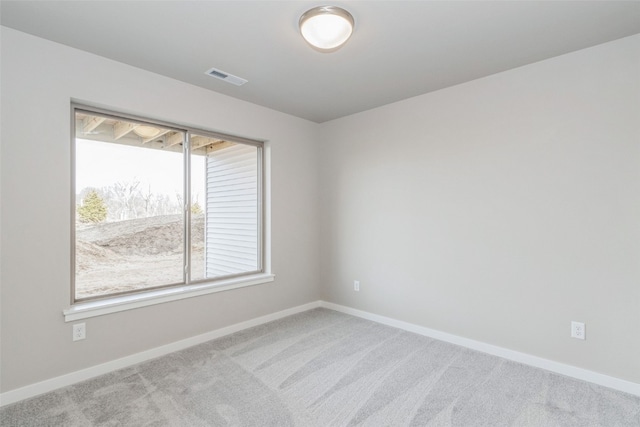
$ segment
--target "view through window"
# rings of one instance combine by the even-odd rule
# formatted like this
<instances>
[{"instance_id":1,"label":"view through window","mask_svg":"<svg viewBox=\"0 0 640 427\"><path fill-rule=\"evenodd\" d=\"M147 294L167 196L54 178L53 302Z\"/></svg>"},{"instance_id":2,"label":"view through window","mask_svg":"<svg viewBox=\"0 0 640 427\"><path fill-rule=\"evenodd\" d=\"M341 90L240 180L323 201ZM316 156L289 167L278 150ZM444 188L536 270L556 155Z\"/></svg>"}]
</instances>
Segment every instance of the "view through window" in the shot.
<instances>
[{"instance_id":1,"label":"view through window","mask_svg":"<svg viewBox=\"0 0 640 427\"><path fill-rule=\"evenodd\" d=\"M261 231L262 218L261 207L261 144L234 141L229 137L156 124L76 108L75 117L75 260L74 301L79 301L170 286L175 286L259 272L262 268Z\"/></svg>"}]
</instances>

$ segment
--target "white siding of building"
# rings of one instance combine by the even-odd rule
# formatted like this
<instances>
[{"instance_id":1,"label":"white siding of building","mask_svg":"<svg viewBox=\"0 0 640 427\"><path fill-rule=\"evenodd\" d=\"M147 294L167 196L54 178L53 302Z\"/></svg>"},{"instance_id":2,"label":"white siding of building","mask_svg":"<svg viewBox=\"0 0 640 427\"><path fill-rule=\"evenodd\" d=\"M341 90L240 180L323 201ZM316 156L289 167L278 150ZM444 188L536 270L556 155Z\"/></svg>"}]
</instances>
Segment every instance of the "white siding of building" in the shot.
<instances>
[{"instance_id":1,"label":"white siding of building","mask_svg":"<svg viewBox=\"0 0 640 427\"><path fill-rule=\"evenodd\" d=\"M258 259L258 151L257 147L241 144L237 144L211 153L207 158L207 179L205 247L205 274L207 278L236 274L259 270Z\"/></svg>"}]
</instances>

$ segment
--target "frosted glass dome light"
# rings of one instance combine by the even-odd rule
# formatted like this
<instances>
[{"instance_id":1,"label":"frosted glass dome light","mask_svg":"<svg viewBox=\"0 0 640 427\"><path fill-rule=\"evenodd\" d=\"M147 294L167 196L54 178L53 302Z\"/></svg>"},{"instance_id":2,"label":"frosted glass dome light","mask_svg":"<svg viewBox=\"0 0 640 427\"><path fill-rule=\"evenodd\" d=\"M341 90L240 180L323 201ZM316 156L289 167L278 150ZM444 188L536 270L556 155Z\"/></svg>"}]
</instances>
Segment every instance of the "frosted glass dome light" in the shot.
<instances>
[{"instance_id":1,"label":"frosted glass dome light","mask_svg":"<svg viewBox=\"0 0 640 427\"><path fill-rule=\"evenodd\" d=\"M353 31L354 24L354 20L352 15L344 9L333 6L321 6L309 10L302 15L299 22L300 31L305 40L311 45L317 49L324 52L330 52L336 50L344 44L350 37Z\"/></svg>"}]
</instances>

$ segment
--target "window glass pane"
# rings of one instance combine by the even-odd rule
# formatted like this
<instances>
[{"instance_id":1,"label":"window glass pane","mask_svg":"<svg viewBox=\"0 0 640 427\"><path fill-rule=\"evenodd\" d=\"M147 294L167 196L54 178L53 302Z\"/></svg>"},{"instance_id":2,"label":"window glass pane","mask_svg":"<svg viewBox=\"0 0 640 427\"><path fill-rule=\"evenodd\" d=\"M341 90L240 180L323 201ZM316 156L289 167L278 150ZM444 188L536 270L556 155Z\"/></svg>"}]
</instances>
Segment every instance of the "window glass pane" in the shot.
<instances>
[{"instance_id":1,"label":"window glass pane","mask_svg":"<svg viewBox=\"0 0 640 427\"><path fill-rule=\"evenodd\" d=\"M184 283L184 172L183 149L184 133L160 127L78 111L76 118L75 163L76 214L75 219L75 299L79 300L173 284Z\"/></svg>"},{"instance_id":2,"label":"window glass pane","mask_svg":"<svg viewBox=\"0 0 640 427\"><path fill-rule=\"evenodd\" d=\"M191 135L192 154L191 158L192 176L192 258L191 279L195 281L258 271L260 267L259 257L260 253L259 158L259 151L258 147L197 135ZM194 209L196 201L199 209Z\"/></svg>"}]
</instances>

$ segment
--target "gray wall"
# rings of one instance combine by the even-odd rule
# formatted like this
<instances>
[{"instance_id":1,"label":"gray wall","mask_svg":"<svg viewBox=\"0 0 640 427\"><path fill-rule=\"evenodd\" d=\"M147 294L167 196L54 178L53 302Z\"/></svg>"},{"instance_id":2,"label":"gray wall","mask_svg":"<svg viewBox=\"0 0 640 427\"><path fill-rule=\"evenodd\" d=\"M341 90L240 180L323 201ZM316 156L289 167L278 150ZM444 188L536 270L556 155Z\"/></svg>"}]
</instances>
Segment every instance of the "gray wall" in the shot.
<instances>
[{"instance_id":1,"label":"gray wall","mask_svg":"<svg viewBox=\"0 0 640 427\"><path fill-rule=\"evenodd\" d=\"M2 27L1 138L2 249L1 288L1 391L6 391L129 355L256 317L317 300L319 296L318 171L316 140L318 125L264 108L8 29ZM62 310L68 308L70 299L70 144L70 98L88 101L116 110L242 136L269 140L272 165L272 267L276 282L87 319L87 340L75 343L71 342L71 324L64 324Z\"/></svg>"},{"instance_id":2,"label":"gray wall","mask_svg":"<svg viewBox=\"0 0 640 427\"><path fill-rule=\"evenodd\" d=\"M326 123L322 128L322 292L325 300L640 383L640 139L640 36L634 36ZM571 320L586 322L587 341L569 338ZM361 292L352 291L355 279L361 282Z\"/></svg>"},{"instance_id":3,"label":"gray wall","mask_svg":"<svg viewBox=\"0 0 640 427\"><path fill-rule=\"evenodd\" d=\"M1 388L4 392L320 298L640 383L640 225L640 86L640 36L620 40L324 124L318 125L4 28L2 32L1 229ZM253 138L269 139L272 162L272 245L276 282L87 319L87 341L71 342L71 325L63 322L62 309L68 307L70 271L70 98L96 103L112 109ZM587 341L569 339L569 321L586 321ZM361 292L352 292L353 279L361 280Z\"/></svg>"}]
</instances>

